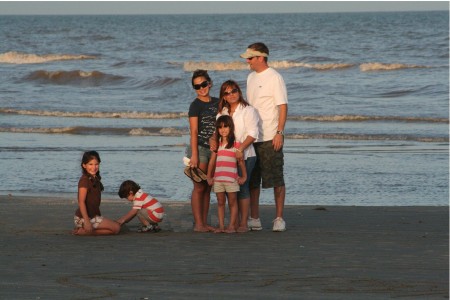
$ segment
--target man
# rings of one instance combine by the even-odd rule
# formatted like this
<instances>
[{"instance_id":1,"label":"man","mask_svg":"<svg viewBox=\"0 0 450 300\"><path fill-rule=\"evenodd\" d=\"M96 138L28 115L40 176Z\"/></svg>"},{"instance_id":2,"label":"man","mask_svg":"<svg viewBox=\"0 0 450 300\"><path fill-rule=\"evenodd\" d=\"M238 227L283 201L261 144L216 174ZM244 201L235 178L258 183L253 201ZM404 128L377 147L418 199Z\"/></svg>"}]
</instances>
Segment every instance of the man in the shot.
<instances>
[{"instance_id":1,"label":"man","mask_svg":"<svg viewBox=\"0 0 450 300\"><path fill-rule=\"evenodd\" d=\"M276 217L273 223L273 231L286 231L286 225L283 219L283 212L285 200L285 186L283 172L284 156L282 151L284 142L284 129L287 117L288 105L286 86L282 77L279 73L268 65L269 50L265 44L261 43L255 43L248 46L247 51L239 56L245 58L253 72L248 75L247 82L247 100L257 111L260 117L259 128L259 136L254 145L257 156L257 162L250 180L250 204L251 212L248 224L250 230L262 230L261 222L259 216L259 201L261 178L262 180L262 188L273 188L276 207Z\"/></svg>"}]
</instances>

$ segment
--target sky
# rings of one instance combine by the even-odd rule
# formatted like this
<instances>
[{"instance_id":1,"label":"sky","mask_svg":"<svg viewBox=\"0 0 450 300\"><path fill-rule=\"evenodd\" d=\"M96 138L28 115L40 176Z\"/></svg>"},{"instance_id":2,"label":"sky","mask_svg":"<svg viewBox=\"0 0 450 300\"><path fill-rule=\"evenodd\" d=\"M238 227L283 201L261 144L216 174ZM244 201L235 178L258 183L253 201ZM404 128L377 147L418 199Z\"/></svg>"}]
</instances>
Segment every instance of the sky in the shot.
<instances>
[{"instance_id":1,"label":"sky","mask_svg":"<svg viewBox=\"0 0 450 300\"><path fill-rule=\"evenodd\" d=\"M414 11L437 10L449 10L449 1L443 1L0 1L0 15L35 14L55 15L68 14L187 14L245 13L297 13L320 12L357 12L366 11L370 12L381 11Z\"/></svg>"}]
</instances>

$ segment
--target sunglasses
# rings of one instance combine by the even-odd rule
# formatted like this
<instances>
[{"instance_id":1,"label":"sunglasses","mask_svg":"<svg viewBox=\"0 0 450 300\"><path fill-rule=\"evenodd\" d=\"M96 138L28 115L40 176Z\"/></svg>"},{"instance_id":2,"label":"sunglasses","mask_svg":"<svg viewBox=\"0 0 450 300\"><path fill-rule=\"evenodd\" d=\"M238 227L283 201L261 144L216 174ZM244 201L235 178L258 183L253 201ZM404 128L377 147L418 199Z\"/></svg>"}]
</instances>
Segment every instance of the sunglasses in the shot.
<instances>
[{"instance_id":1,"label":"sunglasses","mask_svg":"<svg viewBox=\"0 0 450 300\"><path fill-rule=\"evenodd\" d=\"M201 90L199 89L204 88L208 86L209 84L209 82L207 81L203 81L202 83L198 84L194 84L193 87L195 90Z\"/></svg>"},{"instance_id":2,"label":"sunglasses","mask_svg":"<svg viewBox=\"0 0 450 300\"><path fill-rule=\"evenodd\" d=\"M224 96L228 96L232 94L234 94L238 92L238 90L239 89L235 88L233 89L229 92L224 92Z\"/></svg>"}]
</instances>

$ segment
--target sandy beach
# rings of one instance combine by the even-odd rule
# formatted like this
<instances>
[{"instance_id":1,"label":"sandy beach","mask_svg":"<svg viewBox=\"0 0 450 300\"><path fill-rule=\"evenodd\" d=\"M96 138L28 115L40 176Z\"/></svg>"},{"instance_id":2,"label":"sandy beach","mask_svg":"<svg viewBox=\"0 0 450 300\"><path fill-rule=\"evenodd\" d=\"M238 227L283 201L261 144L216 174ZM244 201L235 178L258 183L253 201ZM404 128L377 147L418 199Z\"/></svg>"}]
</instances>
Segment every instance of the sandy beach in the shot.
<instances>
[{"instance_id":1,"label":"sandy beach","mask_svg":"<svg viewBox=\"0 0 450 300\"><path fill-rule=\"evenodd\" d=\"M163 202L167 215L160 233L136 234L137 220L130 222L118 236L98 237L80 237L71 235L73 213L77 205L73 199L14 196L0 196L0 218L1 260L0 299L96 299L105 298L128 299L330 299L444 299L449 297L448 207L394 207L286 206L285 213L288 231L281 233L271 232L274 206L263 206L261 210L264 231L241 234L192 233L192 218L189 202ZM110 218L118 218L130 208L125 201L103 199L102 214ZM215 223L216 207L211 207L211 223Z\"/></svg>"}]
</instances>

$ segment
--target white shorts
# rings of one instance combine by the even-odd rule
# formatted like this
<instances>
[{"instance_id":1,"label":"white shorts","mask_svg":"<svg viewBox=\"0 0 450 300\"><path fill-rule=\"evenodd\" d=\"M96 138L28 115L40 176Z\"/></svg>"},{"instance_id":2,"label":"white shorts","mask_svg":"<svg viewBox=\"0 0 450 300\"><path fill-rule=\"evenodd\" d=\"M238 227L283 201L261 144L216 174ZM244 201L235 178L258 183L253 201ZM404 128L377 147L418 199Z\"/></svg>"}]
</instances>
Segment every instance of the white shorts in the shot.
<instances>
[{"instance_id":1,"label":"white shorts","mask_svg":"<svg viewBox=\"0 0 450 300\"><path fill-rule=\"evenodd\" d=\"M101 216L95 216L94 218L90 219L90 223L91 223L93 228L96 229L97 229L100 224L103 220L103 217ZM79 217L75 215L74 218L75 229L76 228L82 228L84 223L84 219Z\"/></svg>"},{"instance_id":2,"label":"white shorts","mask_svg":"<svg viewBox=\"0 0 450 300\"><path fill-rule=\"evenodd\" d=\"M213 190L215 193L226 192L238 192L240 191L240 187L238 183L236 182L230 183L232 182L214 182L213 189Z\"/></svg>"}]
</instances>

